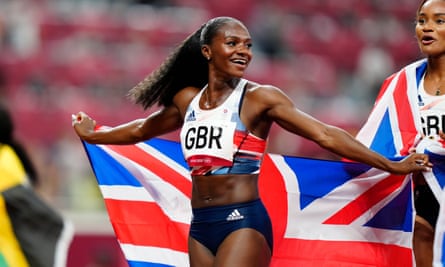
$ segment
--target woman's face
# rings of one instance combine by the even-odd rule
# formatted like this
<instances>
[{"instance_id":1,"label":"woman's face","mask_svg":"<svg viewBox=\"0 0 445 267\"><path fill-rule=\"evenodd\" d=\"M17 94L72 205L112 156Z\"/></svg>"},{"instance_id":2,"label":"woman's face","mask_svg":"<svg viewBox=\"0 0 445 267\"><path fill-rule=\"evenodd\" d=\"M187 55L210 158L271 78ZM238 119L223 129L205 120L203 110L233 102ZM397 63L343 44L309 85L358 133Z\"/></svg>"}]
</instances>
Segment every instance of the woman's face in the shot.
<instances>
[{"instance_id":1,"label":"woman's face","mask_svg":"<svg viewBox=\"0 0 445 267\"><path fill-rule=\"evenodd\" d=\"M418 42L419 47L422 52L428 56L437 56L445 54L445 0L429 0L420 8L418 14L417 14L415 31Z\"/></svg>"},{"instance_id":2,"label":"woman's face","mask_svg":"<svg viewBox=\"0 0 445 267\"><path fill-rule=\"evenodd\" d=\"M243 77L244 73L252 58L251 43L251 37L247 29L241 24L235 21L227 23L220 28L215 36L212 40L211 44L204 47L203 53L210 59L210 69L215 71L219 75L225 76L228 78L234 77L239 78Z\"/></svg>"}]
</instances>

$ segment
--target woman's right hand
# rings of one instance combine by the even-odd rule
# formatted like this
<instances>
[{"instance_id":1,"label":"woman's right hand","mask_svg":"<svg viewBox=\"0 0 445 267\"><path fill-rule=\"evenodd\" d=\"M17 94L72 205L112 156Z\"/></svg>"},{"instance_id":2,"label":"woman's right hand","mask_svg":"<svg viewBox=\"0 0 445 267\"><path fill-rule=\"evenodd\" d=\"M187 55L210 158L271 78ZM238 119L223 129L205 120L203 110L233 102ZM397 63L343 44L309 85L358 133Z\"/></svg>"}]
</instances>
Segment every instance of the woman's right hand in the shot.
<instances>
[{"instance_id":1,"label":"woman's right hand","mask_svg":"<svg viewBox=\"0 0 445 267\"><path fill-rule=\"evenodd\" d=\"M89 135L94 132L96 125L96 121L89 117L86 113L82 112L78 112L76 115L72 114L72 125L75 131L80 138L87 141Z\"/></svg>"}]
</instances>

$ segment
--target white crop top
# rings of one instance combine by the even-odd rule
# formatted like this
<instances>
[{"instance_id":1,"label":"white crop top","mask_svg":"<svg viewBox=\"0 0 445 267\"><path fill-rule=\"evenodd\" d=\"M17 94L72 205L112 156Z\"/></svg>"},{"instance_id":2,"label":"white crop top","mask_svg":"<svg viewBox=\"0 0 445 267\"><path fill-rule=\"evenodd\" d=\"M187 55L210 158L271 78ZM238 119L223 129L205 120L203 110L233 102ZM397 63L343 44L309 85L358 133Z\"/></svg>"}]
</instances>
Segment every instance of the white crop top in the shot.
<instances>
[{"instance_id":1,"label":"white crop top","mask_svg":"<svg viewBox=\"0 0 445 267\"><path fill-rule=\"evenodd\" d=\"M419 104L423 134L428 137L433 138L437 138L440 129L445 132L445 95L441 95L437 96L428 94L425 90L423 84L424 80L423 77L419 85L419 99L421 100Z\"/></svg>"},{"instance_id":2,"label":"white crop top","mask_svg":"<svg viewBox=\"0 0 445 267\"><path fill-rule=\"evenodd\" d=\"M202 89L192 100L186 112L183 126L180 135L182 151L193 175L227 174L228 173L257 173L259 169L261 160L266 146L266 141L249 133L239 117L239 112L247 80L241 79L233 91L222 104L215 108L210 110L204 110L200 108L199 101L207 86Z\"/></svg>"}]
</instances>

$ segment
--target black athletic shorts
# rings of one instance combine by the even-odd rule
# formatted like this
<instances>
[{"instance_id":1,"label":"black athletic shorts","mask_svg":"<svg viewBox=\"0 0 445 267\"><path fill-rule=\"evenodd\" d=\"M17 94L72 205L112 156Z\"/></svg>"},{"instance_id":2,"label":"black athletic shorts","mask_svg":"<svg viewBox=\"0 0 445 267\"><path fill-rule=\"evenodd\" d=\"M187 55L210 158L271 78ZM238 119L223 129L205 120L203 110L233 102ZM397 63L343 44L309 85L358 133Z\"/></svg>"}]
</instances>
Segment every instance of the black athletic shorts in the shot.
<instances>
[{"instance_id":1,"label":"black athletic shorts","mask_svg":"<svg viewBox=\"0 0 445 267\"><path fill-rule=\"evenodd\" d=\"M431 226L435 229L438 217L439 211L440 206L431 189L426 183L421 185L416 185L414 191L414 202L416 214L424 219L429 222Z\"/></svg>"}]
</instances>

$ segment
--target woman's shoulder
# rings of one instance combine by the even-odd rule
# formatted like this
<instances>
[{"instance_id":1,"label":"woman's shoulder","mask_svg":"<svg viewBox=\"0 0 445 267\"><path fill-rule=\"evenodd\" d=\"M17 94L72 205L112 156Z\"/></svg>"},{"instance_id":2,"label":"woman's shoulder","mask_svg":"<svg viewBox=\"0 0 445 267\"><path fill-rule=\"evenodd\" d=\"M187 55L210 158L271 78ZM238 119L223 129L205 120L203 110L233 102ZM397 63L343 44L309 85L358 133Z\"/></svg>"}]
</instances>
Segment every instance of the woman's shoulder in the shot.
<instances>
[{"instance_id":1,"label":"woman's shoulder","mask_svg":"<svg viewBox=\"0 0 445 267\"><path fill-rule=\"evenodd\" d=\"M177 92L179 93L177 94L184 94L188 95L190 94L194 96L195 95L201 90L203 89L201 88L200 88L192 86L187 86L189 87L185 87Z\"/></svg>"},{"instance_id":2,"label":"woman's shoulder","mask_svg":"<svg viewBox=\"0 0 445 267\"><path fill-rule=\"evenodd\" d=\"M186 87L182 89L175 95L173 99L173 103L178 106L188 106L188 105L194 97L198 94L201 89L202 88L193 87L189 86L191 87Z\"/></svg>"},{"instance_id":3,"label":"woman's shoulder","mask_svg":"<svg viewBox=\"0 0 445 267\"><path fill-rule=\"evenodd\" d=\"M284 102L288 103L290 99L289 97L283 90L276 86L267 84L261 84L253 82L248 82L246 90L246 98L249 102L251 101L255 103L261 103L262 105L269 106Z\"/></svg>"},{"instance_id":4,"label":"woman's shoulder","mask_svg":"<svg viewBox=\"0 0 445 267\"><path fill-rule=\"evenodd\" d=\"M285 93L279 88L273 85L267 84L261 84L256 82L248 81L246 91L247 89L247 94L252 95L265 96L265 97L274 95L279 94L281 95Z\"/></svg>"},{"instance_id":5,"label":"woman's shoulder","mask_svg":"<svg viewBox=\"0 0 445 267\"><path fill-rule=\"evenodd\" d=\"M267 84L263 84L248 80L247 83L247 90L253 92L257 91L261 92L274 91L281 91L279 88L273 85Z\"/></svg>"}]
</instances>

